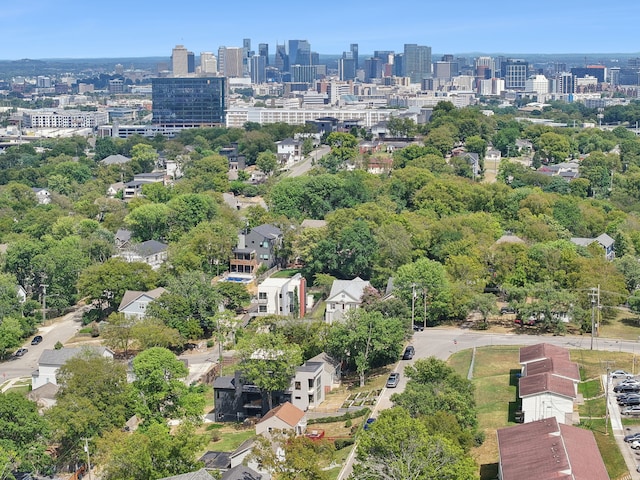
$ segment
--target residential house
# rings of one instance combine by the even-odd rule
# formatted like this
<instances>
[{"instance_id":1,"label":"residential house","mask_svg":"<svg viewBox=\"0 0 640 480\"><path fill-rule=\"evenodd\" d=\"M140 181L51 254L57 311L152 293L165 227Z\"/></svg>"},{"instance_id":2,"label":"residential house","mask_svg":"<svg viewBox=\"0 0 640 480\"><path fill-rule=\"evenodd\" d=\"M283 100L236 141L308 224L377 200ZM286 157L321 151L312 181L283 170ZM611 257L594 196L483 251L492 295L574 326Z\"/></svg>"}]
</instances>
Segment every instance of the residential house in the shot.
<instances>
[{"instance_id":1,"label":"residential house","mask_svg":"<svg viewBox=\"0 0 640 480\"><path fill-rule=\"evenodd\" d=\"M168 477L164 477L158 480L213 480L214 477L211 476L205 468L203 468L194 472L190 472L173 476Z\"/></svg>"},{"instance_id":2,"label":"residential house","mask_svg":"<svg viewBox=\"0 0 640 480\"><path fill-rule=\"evenodd\" d=\"M613 260L615 257L615 240L611 237L605 233L604 233L595 238L590 238L574 237L569 240L578 246L587 247L593 243L598 243L604 250L604 255L607 260Z\"/></svg>"},{"instance_id":3,"label":"residential house","mask_svg":"<svg viewBox=\"0 0 640 480\"><path fill-rule=\"evenodd\" d=\"M144 242L135 244L131 244L127 247L121 249L121 251L114 256L123 258L126 262L139 262L146 263L151 266L154 270L159 268L166 260L168 256L168 245L155 240L149 240Z\"/></svg>"},{"instance_id":4,"label":"residential house","mask_svg":"<svg viewBox=\"0 0 640 480\"><path fill-rule=\"evenodd\" d=\"M56 401L56 395L59 390L59 386L53 383L49 382L31 391L27 394L27 398L32 401L35 402L40 410L45 410L55 405Z\"/></svg>"},{"instance_id":5,"label":"residential house","mask_svg":"<svg viewBox=\"0 0 640 480\"><path fill-rule=\"evenodd\" d=\"M216 420L220 422L229 421L241 421L247 418L254 417L260 417L268 411L268 404L266 399L259 388L253 384L248 382L241 376L240 372L236 371L234 376L221 376L216 378L213 385L214 393L214 404Z\"/></svg>"},{"instance_id":6,"label":"residential house","mask_svg":"<svg viewBox=\"0 0 640 480\"><path fill-rule=\"evenodd\" d=\"M124 248L128 248L130 246L132 237L132 231L125 229L118 229L116 233L114 238L115 244L116 249L120 250Z\"/></svg>"},{"instance_id":7,"label":"residential house","mask_svg":"<svg viewBox=\"0 0 640 480\"><path fill-rule=\"evenodd\" d=\"M579 177L579 164L576 162L561 162L563 163L544 165L538 168L537 172L547 176L558 176L562 178L568 182Z\"/></svg>"},{"instance_id":8,"label":"residential house","mask_svg":"<svg viewBox=\"0 0 640 480\"><path fill-rule=\"evenodd\" d=\"M111 155L106 157L98 162L99 163L106 166L115 165L123 165L130 162L131 158L119 154Z\"/></svg>"},{"instance_id":9,"label":"residential house","mask_svg":"<svg viewBox=\"0 0 640 480\"><path fill-rule=\"evenodd\" d=\"M537 421L549 417L554 417L558 423L574 424L574 405L578 397L577 386L580 380L578 365L570 360L569 351L564 348L544 343L520 348L520 363L522 367L522 375L519 380L519 386L518 393L522 404L521 409L523 413L525 423Z\"/></svg>"},{"instance_id":10,"label":"residential house","mask_svg":"<svg viewBox=\"0 0 640 480\"><path fill-rule=\"evenodd\" d=\"M487 150L485 157L485 165L489 164L494 165L495 168L496 166L496 172L501 160L501 153L500 151L496 149L491 148Z\"/></svg>"},{"instance_id":11,"label":"residential house","mask_svg":"<svg viewBox=\"0 0 640 480\"><path fill-rule=\"evenodd\" d=\"M609 477L592 431L559 423L552 417L530 423L503 428L497 431L499 454L499 464L498 479L503 480L518 480L525 479L548 480L562 479L571 480L607 480Z\"/></svg>"},{"instance_id":12,"label":"residential house","mask_svg":"<svg viewBox=\"0 0 640 480\"><path fill-rule=\"evenodd\" d=\"M256 434L269 437L273 433L277 431L288 432L293 432L296 436L304 434L307 424L306 413L289 402L286 402L270 410L256 425Z\"/></svg>"},{"instance_id":13,"label":"residential house","mask_svg":"<svg viewBox=\"0 0 640 480\"><path fill-rule=\"evenodd\" d=\"M27 298L27 293L25 289L20 285L17 285L16 289L18 300L21 304L25 303Z\"/></svg>"},{"instance_id":14,"label":"residential house","mask_svg":"<svg viewBox=\"0 0 640 480\"><path fill-rule=\"evenodd\" d=\"M32 191L33 191L36 197L38 204L43 205L47 205L51 203L51 194L49 190L44 188L42 188L32 187Z\"/></svg>"},{"instance_id":15,"label":"residential house","mask_svg":"<svg viewBox=\"0 0 640 480\"><path fill-rule=\"evenodd\" d=\"M233 250L233 257L230 261L230 271L236 273L246 273L255 274L255 270L261 265L271 268L277 264L277 249L281 246L283 237L282 232L279 228L269 224L264 224L253 228L247 233L241 233L238 237L238 244Z\"/></svg>"},{"instance_id":16,"label":"residential house","mask_svg":"<svg viewBox=\"0 0 640 480\"><path fill-rule=\"evenodd\" d=\"M228 162L228 174L229 178L233 180L238 178L238 171L244 170L246 167L246 160L245 156L239 153L238 146L238 142L233 142L229 146L219 149L219 154L227 158Z\"/></svg>"},{"instance_id":17,"label":"residential house","mask_svg":"<svg viewBox=\"0 0 640 480\"><path fill-rule=\"evenodd\" d=\"M290 400L293 405L304 411L316 408L325 400L325 396L333 387L339 383L341 374L340 363L331 358L326 353L322 353L307 361L302 366L297 367L289 391L291 398Z\"/></svg>"},{"instance_id":18,"label":"residential house","mask_svg":"<svg viewBox=\"0 0 640 480\"><path fill-rule=\"evenodd\" d=\"M52 383L57 386L56 375L60 367L65 364L68 360L77 356L86 351L95 353L107 358L113 358L114 354L111 350L105 347L93 347L71 348L64 348L56 350L52 349L44 349L38 361L38 368L32 374L32 391L48 383Z\"/></svg>"},{"instance_id":19,"label":"residential house","mask_svg":"<svg viewBox=\"0 0 640 480\"><path fill-rule=\"evenodd\" d=\"M296 318L302 318L306 313L306 280L298 273L289 278L266 278L258 287L258 315L275 315L292 316Z\"/></svg>"},{"instance_id":20,"label":"residential house","mask_svg":"<svg viewBox=\"0 0 640 480\"><path fill-rule=\"evenodd\" d=\"M161 183L166 186L168 179L166 172L150 172L146 173L135 174L133 180L124 184L123 193L123 199L126 200L142 195L142 190L144 185L152 183Z\"/></svg>"},{"instance_id":21,"label":"residential house","mask_svg":"<svg viewBox=\"0 0 640 480\"><path fill-rule=\"evenodd\" d=\"M247 466L242 465L238 465L222 474L221 480L268 480L265 476L251 468Z\"/></svg>"},{"instance_id":22,"label":"residential house","mask_svg":"<svg viewBox=\"0 0 640 480\"><path fill-rule=\"evenodd\" d=\"M361 303L362 296L366 288L371 286L370 282L357 277L352 280L334 280L329 296L326 301L325 322L330 323L342 319L347 312L352 309L358 308Z\"/></svg>"},{"instance_id":23,"label":"residential house","mask_svg":"<svg viewBox=\"0 0 640 480\"><path fill-rule=\"evenodd\" d=\"M366 161L367 165L367 172L375 175L384 174L391 172L393 165L393 158L389 157L371 157Z\"/></svg>"},{"instance_id":24,"label":"residential house","mask_svg":"<svg viewBox=\"0 0 640 480\"><path fill-rule=\"evenodd\" d=\"M277 150L276 154L281 166L284 167L291 167L294 163L303 159L302 149L303 147L303 141L291 138L287 138L281 141L276 142Z\"/></svg>"},{"instance_id":25,"label":"residential house","mask_svg":"<svg viewBox=\"0 0 640 480\"><path fill-rule=\"evenodd\" d=\"M125 186L125 182L115 182L117 183L110 184L107 190L107 196L111 198L114 198L119 192L124 191Z\"/></svg>"},{"instance_id":26,"label":"residential house","mask_svg":"<svg viewBox=\"0 0 640 480\"><path fill-rule=\"evenodd\" d=\"M160 287L146 292L128 290L125 292L118 308L118 312L123 314L127 317L137 318L139 319L145 317L147 305L158 298L167 291L164 288Z\"/></svg>"}]
</instances>

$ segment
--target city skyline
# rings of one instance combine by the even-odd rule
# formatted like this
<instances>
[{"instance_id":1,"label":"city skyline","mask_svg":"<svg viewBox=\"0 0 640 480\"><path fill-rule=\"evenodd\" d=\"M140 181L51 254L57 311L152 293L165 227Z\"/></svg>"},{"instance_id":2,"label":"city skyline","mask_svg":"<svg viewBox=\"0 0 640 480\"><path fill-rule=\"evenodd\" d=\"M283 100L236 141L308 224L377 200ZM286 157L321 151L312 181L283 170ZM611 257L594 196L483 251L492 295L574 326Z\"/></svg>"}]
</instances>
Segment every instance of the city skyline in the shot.
<instances>
[{"instance_id":1,"label":"city skyline","mask_svg":"<svg viewBox=\"0 0 640 480\"><path fill-rule=\"evenodd\" d=\"M640 16L640 4L631 4L616 10L600 4L574 1L560 2L541 0L532 8L514 9L512 3L500 0L485 4L464 0L456 1L455 10L443 8L442 4L431 1L403 0L389 4L377 1L361 4L328 0L316 8L306 7L303 12L298 1L282 0L276 5L253 1L244 2L242 10L227 2L204 3L193 0L185 0L178 5L160 0L151 6L138 2L113 1L108 4L87 3L76 0L54 3L44 0L34 0L28 3L7 5L0 13L0 60L63 58L97 58L169 56L174 45L181 44L198 55L203 51L217 51L219 46L242 46L243 37L252 39L252 50L258 51L258 43L268 43L275 53L275 45L291 39L307 39L313 51L323 54L338 54L349 49L351 43L358 43L360 54L370 54L375 50L402 50L405 42L430 46L435 53L467 53L471 52L517 54L540 53L632 53L640 51L634 32L634 20Z\"/></svg>"}]
</instances>

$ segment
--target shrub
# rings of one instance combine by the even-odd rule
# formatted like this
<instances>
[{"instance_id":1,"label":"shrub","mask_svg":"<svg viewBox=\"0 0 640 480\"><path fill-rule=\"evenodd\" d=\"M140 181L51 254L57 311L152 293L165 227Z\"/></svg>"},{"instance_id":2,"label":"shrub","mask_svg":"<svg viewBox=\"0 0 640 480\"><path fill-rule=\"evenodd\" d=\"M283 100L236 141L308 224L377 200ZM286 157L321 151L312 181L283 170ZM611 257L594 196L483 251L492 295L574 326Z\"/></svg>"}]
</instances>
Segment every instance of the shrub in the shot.
<instances>
[{"instance_id":1,"label":"shrub","mask_svg":"<svg viewBox=\"0 0 640 480\"><path fill-rule=\"evenodd\" d=\"M313 419L308 419L308 424L325 423L331 423L345 421L352 419L358 418L366 415L370 413L370 408L364 408L357 411L350 413L348 412L341 416L331 417L325 417Z\"/></svg>"},{"instance_id":2,"label":"shrub","mask_svg":"<svg viewBox=\"0 0 640 480\"><path fill-rule=\"evenodd\" d=\"M345 428L348 428L352 426L352 423L351 419L347 419L345 423Z\"/></svg>"},{"instance_id":3,"label":"shrub","mask_svg":"<svg viewBox=\"0 0 640 480\"><path fill-rule=\"evenodd\" d=\"M334 445L336 450L340 450L344 448L354 444L354 439L337 439L334 441Z\"/></svg>"},{"instance_id":4,"label":"shrub","mask_svg":"<svg viewBox=\"0 0 640 480\"><path fill-rule=\"evenodd\" d=\"M63 348L63 344L59 341L58 340L54 346L54 349L57 350L59 350Z\"/></svg>"}]
</instances>

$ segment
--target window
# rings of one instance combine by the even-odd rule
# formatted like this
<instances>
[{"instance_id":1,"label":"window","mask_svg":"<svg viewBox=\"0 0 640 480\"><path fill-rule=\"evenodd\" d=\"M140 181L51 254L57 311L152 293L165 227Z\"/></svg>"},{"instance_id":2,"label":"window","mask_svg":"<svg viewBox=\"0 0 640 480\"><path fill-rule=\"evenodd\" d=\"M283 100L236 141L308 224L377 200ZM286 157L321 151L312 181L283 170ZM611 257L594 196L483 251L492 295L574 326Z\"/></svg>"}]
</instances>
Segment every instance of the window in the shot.
<instances>
[{"instance_id":1,"label":"window","mask_svg":"<svg viewBox=\"0 0 640 480\"><path fill-rule=\"evenodd\" d=\"M314 379L308 379L308 386L309 388L313 388L314 383Z\"/></svg>"},{"instance_id":2,"label":"window","mask_svg":"<svg viewBox=\"0 0 640 480\"><path fill-rule=\"evenodd\" d=\"M267 313L267 306L265 305L260 305L259 308L259 312L262 313Z\"/></svg>"},{"instance_id":3,"label":"window","mask_svg":"<svg viewBox=\"0 0 640 480\"><path fill-rule=\"evenodd\" d=\"M266 300L267 298L267 292L259 292L258 294L258 298L262 300Z\"/></svg>"},{"instance_id":4,"label":"window","mask_svg":"<svg viewBox=\"0 0 640 480\"><path fill-rule=\"evenodd\" d=\"M300 390L301 388L301 382L297 381L296 381L294 385L295 390Z\"/></svg>"}]
</instances>

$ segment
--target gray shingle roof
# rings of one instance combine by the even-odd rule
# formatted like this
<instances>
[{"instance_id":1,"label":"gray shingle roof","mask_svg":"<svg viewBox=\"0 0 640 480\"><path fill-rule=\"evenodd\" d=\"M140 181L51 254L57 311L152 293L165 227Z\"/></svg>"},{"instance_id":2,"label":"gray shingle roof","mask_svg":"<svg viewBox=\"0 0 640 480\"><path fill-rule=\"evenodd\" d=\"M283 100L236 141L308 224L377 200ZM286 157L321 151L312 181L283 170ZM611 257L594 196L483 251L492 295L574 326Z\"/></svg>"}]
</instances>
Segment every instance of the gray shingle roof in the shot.
<instances>
[{"instance_id":1,"label":"gray shingle roof","mask_svg":"<svg viewBox=\"0 0 640 480\"><path fill-rule=\"evenodd\" d=\"M131 249L142 256L148 256L152 255L166 251L168 246L161 242L154 240L149 240L132 246Z\"/></svg>"},{"instance_id":2,"label":"gray shingle roof","mask_svg":"<svg viewBox=\"0 0 640 480\"><path fill-rule=\"evenodd\" d=\"M197 471L178 475L175 476L165 477L159 480L212 480L213 477L203 468Z\"/></svg>"},{"instance_id":3,"label":"gray shingle roof","mask_svg":"<svg viewBox=\"0 0 640 480\"><path fill-rule=\"evenodd\" d=\"M257 472L249 467L243 465L239 465L229 470L222 475L221 480L260 480L263 478L262 475Z\"/></svg>"},{"instance_id":4,"label":"gray shingle roof","mask_svg":"<svg viewBox=\"0 0 640 480\"><path fill-rule=\"evenodd\" d=\"M269 224L263 224L253 228L252 231L257 233L261 235L266 238L277 238L282 236L282 231L277 227L273 225Z\"/></svg>"},{"instance_id":5,"label":"gray shingle roof","mask_svg":"<svg viewBox=\"0 0 640 480\"><path fill-rule=\"evenodd\" d=\"M131 161L131 159L125 156L117 154L118 155L111 155L98 162L104 165L108 165L121 164L127 163Z\"/></svg>"},{"instance_id":6,"label":"gray shingle roof","mask_svg":"<svg viewBox=\"0 0 640 480\"><path fill-rule=\"evenodd\" d=\"M39 359L39 365L46 365L61 366L69 360L85 351L89 351L96 354L101 355L110 350L105 347L87 346L80 348L63 348L58 350L50 349L45 349L42 353Z\"/></svg>"},{"instance_id":7,"label":"gray shingle roof","mask_svg":"<svg viewBox=\"0 0 640 480\"><path fill-rule=\"evenodd\" d=\"M356 301L360 301L362 297L365 288L371 285L369 281L362 280L359 276L351 280L335 280L332 285L331 291L328 300L331 300L335 296L343 292Z\"/></svg>"}]
</instances>

